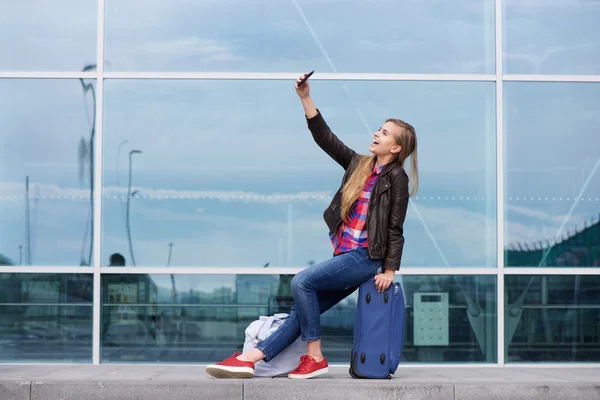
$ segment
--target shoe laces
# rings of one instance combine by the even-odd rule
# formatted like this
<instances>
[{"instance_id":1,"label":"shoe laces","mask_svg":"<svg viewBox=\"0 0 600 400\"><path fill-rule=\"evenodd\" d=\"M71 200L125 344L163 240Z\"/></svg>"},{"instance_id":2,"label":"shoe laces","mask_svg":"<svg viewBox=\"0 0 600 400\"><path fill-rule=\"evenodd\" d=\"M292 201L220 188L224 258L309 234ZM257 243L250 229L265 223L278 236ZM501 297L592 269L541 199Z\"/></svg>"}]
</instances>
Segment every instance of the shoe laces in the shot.
<instances>
[{"instance_id":1,"label":"shoe laces","mask_svg":"<svg viewBox=\"0 0 600 400\"><path fill-rule=\"evenodd\" d=\"M300 357L300 363L296 370L296 372L301 373L306 373L310 371L310 368L311 364L315 363L314 359L308 355L304 355Z\"/></svg>"}]
</instances>

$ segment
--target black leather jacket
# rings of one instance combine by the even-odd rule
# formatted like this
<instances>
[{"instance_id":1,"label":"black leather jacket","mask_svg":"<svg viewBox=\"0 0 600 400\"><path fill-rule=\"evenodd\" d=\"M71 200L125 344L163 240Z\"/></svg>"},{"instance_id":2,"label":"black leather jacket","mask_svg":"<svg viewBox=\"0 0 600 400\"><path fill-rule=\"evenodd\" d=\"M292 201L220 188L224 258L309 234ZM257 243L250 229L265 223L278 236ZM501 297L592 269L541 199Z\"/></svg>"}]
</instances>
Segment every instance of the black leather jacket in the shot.
<instances>
[{"instance_id":1,"label":"black leather jacket","mask_svg":"<svg viewBox=\"0 0 600 400\"><path fill-rule=\"evenodd\" d=\"M385 269L399 270L404 243L403 226L407 210L409 195L408 185L409 179L404 169L397 162L392 162L384 167L373 188L368 206L367 221L367 231L369 247L369 256L373 259L383 259L383 265ZM323 215L330 232L335 233L342 221L340 211L343 186L353 171L360 156L338 139L328 126L320 113L306 121L316 143L331 157L343 167L345 171L340 187Z\"/></svg>"}]
</instances>

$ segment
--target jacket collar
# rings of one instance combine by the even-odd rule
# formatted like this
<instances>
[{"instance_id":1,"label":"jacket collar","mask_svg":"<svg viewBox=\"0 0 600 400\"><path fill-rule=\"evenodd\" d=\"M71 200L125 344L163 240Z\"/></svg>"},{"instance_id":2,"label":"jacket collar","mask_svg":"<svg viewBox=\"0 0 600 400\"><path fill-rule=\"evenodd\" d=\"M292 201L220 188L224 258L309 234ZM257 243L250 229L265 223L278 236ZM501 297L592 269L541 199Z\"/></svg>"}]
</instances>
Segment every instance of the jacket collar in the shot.
<instances>
[{"instance_id":1,"label":"jacket collar","mask_svg":"<svg viewBox=\"0 0 600 400\"><path fill-rule=\"evenodd\" d=\"M383 176L387 174L393 170L398 164L397 161L392 161L384 166L380 174L380 176Z\"/></svg>"}]
</instances>

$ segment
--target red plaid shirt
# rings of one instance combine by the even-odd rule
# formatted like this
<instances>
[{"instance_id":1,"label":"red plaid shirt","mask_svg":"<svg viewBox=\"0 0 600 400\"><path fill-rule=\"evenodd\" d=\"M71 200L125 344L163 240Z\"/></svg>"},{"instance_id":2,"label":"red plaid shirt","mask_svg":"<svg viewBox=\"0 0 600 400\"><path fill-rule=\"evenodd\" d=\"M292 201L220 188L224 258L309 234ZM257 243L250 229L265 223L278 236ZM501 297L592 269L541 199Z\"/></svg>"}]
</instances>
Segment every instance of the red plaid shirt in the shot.
<instances>
[{"instance_id":1,"label":"red plaid shirt","mask_svg":"<svg viewBox=\"0 0 600 400\"><path fill-rule=\"evenodd\" d=\"M358 248L368 248L368 243L366 225L368 206L369 201L373 187L378 178L380 173L385 165L373 167L373 171L368 178L362 192L351 211L348 222L342 222L335 234L330 234L330 238L336 255Z\"/></svg>"}]
</instances>

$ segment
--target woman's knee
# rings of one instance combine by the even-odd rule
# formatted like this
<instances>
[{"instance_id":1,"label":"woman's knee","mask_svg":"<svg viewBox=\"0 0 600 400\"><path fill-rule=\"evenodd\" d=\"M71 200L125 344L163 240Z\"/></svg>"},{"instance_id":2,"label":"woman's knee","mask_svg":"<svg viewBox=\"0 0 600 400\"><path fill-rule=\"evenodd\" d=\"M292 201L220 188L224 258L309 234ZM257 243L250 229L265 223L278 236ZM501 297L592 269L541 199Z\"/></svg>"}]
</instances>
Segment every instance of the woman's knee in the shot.
<instances>
[{"instance_id":1,"label":"woman's knee","mask_svg":"<svg viewBox=\"0 0 600 400\"><path fill-rule=\"evenodd\" d=\"M302 278L298 275L300 274L295 274L291 281L291 288L292 292L293 292L299 289L299 285L301 284Z\"/></svg>"},{"instance_id":2,"label":"woman's knee","mask_svg":"<svg viewBox=\"0 0 600 400\"><path fill-rule=\"evenodd\" d=\"M292 278L291 282L291 286L292 292L299 290L306 290L308 286L307 283L306 274L301 271Z\"/></svg>"}]
</instances>

